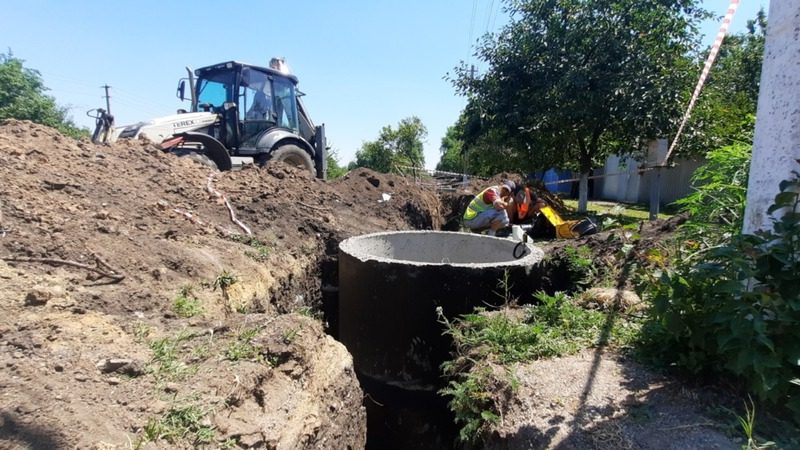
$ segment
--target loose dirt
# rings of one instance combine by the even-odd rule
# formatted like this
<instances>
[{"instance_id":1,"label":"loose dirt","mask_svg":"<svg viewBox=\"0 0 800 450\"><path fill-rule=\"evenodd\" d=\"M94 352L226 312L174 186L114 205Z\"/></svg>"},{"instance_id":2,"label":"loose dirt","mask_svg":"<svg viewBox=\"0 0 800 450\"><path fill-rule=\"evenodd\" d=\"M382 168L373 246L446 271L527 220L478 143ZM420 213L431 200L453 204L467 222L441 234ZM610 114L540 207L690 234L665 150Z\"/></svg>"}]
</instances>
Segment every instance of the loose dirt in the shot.
<instances>
[{"instance_id":1,"label":"loose dirt","mask_svg":"<svg viewBox=\"0 0 800 450\"><path fill-rule=\"evenodd\" d=\"M63 137L54 130L27 122L7 121L0 125L0 336L0 438L4 448L129 448L143 442L143 448L245 446L272 448L363 448L367 424L360 390L347 349L325 333L320 316L324 270L335 280L335 268L325 267L326 256L335 255L337 242L354 234L389 230L439 227L437 196L403 179L362 169L329 184L282 165L213 174L195 162L163 153L148 142L139 141L100 146ZM192 317L179 317L175 305L182 297L200 311ZM200 413L183 427L158 427L189 411ZM233 222L225 200L250 234ZM158 443L144 441L148 432Z\"/></svg>"},{"instance_id":2,"label":"loose dirt","mask_svg":"<svg viewBox=\"0 0 800 450\"><path fill-rule=\"evenodd\" d=\"M476 185L442 196L410 179L361 169L333 182L320 181L283 164L214 174L189 159L168 155L146 141L121 142L108 147L72 140L47 127L12 120L0 123L0 414L0 447L13 449L232 448L364 448L366 439L364 399L347 350L326 332L337 286L336 259L338 242L353 235L387 230L455 228L465 203L481 187ZM679 442L708 443L728 448L706 428L682 390L613 354L588 353L520 368L522 388L509 406L496 433L498 448L651 448L695 448L664 445L664 428ZM635 421L636 412L658 418L667 413L670 421ZM596 238L595 249L608 248L608 242ZM599 257L617 258L616 252L598 252Z\"/></svg>"}]
</instances>

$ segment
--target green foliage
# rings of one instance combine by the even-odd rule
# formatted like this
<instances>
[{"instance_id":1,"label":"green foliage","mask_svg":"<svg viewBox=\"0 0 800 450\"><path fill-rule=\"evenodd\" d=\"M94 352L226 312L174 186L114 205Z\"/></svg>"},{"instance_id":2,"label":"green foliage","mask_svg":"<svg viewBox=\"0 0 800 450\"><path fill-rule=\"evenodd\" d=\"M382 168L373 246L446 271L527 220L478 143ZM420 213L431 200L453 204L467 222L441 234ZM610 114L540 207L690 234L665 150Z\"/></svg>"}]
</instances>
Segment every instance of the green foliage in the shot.
<instances>
[{"instance_id":1,"label":"green foliage","mask_svg":"<svg viewBox=\"0 0 800 450\"><path fill-rule=\"evenodd\" d=\"M568 246L563 248L567 261L567 270L574 274L575 286L579 289L585 289L593 282L597 274L596 267L592 256L591 249L587 246L583 245L578 247Z\"/></svg>"},{"instance_id":2,"label":"green foliage","mask_svg":"<svg viewBox=\"0 0 800 450\"><path fill-rule=\"evenodd\" d=\"M178 316L186 318L192 317L199 314L202 314L203 310L198 299L192 294L191 287L183 287L174 301L174 305L173 306L174 310Z\"/></svg>"},{"instance_id":3,"label":"green foliage","mask_svg":"<svg viewBox=\"0 0 800 450\"><path fill-rule=\"evenodd\" d=\"M134 337L137 342L144 342L151 332L151 328L146 324L138 320L134 325Z\"/></svg>"},{"instance_id":4,"label":"green foliage","mask_svg":"<svg viewBox=\"0 0 800 450\"><path fill-rule=\"evenodd\" d=\"M559 293L552 297L540 292L535 298L541 303L518 310L523 314L515 314L509 309L488 313L481 310L463 316L451 323L438 309L439 320L445 327L445 333L452 337L456 350L454 359L441 365L443 373L451 378L447 387L440 392L451 397L449 407L455 414L457 422L463 424L460 434L462 441L475 441L488 423L496 421L499 416L498 407L491 400L497 396L497 386L515 387L516 381L508 370L490 370L493 365L505 367L513 363L570 354L594 345L606 344L605 339L609 335L613 343L624 343L622 339L630 339L630 333L621 330L621 326L610 322L605 314L597 311L590 311L577 307L566 295Z\"/></svg>"},{"instance_id":5,"label":"green foliage","mask_svg":"<svg viewBox=\"0 0 800 450\"><path fill-rule=\"evenodd\" d=\"M496 407L493 402L493 387L496 383L494 372L488 367L481 367L473 370L466 376L462 376L459 381L450 381L449 386L443 389L439 393L452 397L448 404L455 415L455 422L463 424L459 432L459 439L464 442L475 442L483 429L490 423L497 423L499 418L496 412Z\"/></svg>"},{"instance_id":6,"label":"green foliage","mask_svg":"<svg viewBox=\"0 0 800 450\"><path fill-rule=\"evenodd\" d=\"M644 297L652 303L648 321L643 330L643 351L657 361L693 372L725 372L742 380L750 391L761 400L788 406L800 421L800 389L790 381L800 376L800 257L800 174L793 172L793 178L780 183L780 192L767 213L782 212L780 216L773 219L773 230L749 235L737 235L717 246L698 248L698 242L688 242L673 255L674 265L644 275L642 286Z\"/></svg>"},{"instance_id":7,"label":"green foliage","mask_svg":"<svg viewBox=\"0 0 800 450\"><path fill-rule=\"evenodd\" d=\"M0 53L0 120L11 118L22 120L28 120L57 129L65 135L76 138L89 136L88 130L78 128L68 117L68 109L58 106L53 98L44 94L47 90L38 71L23 66L24 61L15 57L10 51L6 54Z\"/></svg>"},{"instance_id":8,"label":"green foliage","mask_svg":"<svg viewBox=\"0 0 800 450\"><path fill-rule=\"evenodd\" d=\"M693 193L686 197L675 202L683 212L688 212L692 218L685 227L692 235L706 237L722 236L726 233L737 233L741 231L743 220L751 155L751 146L746 144L734 144L706 153L706 163L695 171L692 177Z\"/></svg>"},{"instance_id":9,"label":"green foliage","mask_svg":"<svg viewBox=\"0 0 800 450\"><path fill-rule=\"evenodd\" d=\"M154 442L164 440L171 444L178 444L182 442L187 442L192 445L205 444L212 442L215 436L215 431L213 427L201 424L206 413L196 406L191 405L171 409L158 418L149 419L143 430L145 441Z\"/></svg>"},{"instance_id":10,"label":"green foliage","mask_svg":"<svg viewBox=\"0 0 800 450\"><path fill-rule=\"evenodd\" d=\"M748 442L741 446L742 450L761 450L775 446L774 442L768 442L758 443L755 438L755 413L756 415L755 405L751 399L749 399L750 404L745 403L745 408L746 412L744 417L738 416L738 420Z\"/></svg>"},{"instance_id":11,"label":"green foliage","mask_svg":"<svg viewBox=\"0 0 800 450\"><path fill-rule=\"evenodd\" d=\"M296 327L298 328L293 328L286 331L283 336L283 340L284 344L290 344L296 340L300 336L302 332L302 327Z\"/></svg>"},{"instance_id":12,"label":"green foliage","mask_svg":"<svg viewBox=\"0 0 800 450\"><path fill-rule=\"evenodd\" d=\"M194 373L196 369L188 366L180 360L179 356L181 343L191 337L185 333L180 333L174 338L167 337L150 342L150 348L154 354L147 368L148 372L153 374L160 379L180 379L186 376Z\"/></svg>"},{"instance_id":13,"label":"green foliage","mask_svg":"<svg viewBox=\"0 0 800 450\"><path fill-rule=\"evenodd\" d=\"M766 18L763 10L759 10L755 19L748 22L748 31L744 33L730 34L724 40L708 78L681 139L680 152L684 154L702 154L711 149L729 145L735 143L751 143L753 135L766 30ZM710 48L701 54L696 62L696 70L698 74L702 68ZM688 99L693 87L688 86L684 96Z\"/></svg>"},{"instance_id":14,"label":"green foliage","mask_svg":"<svg viewBox=\"0 0 800 450\"><path fill-rule=\"evenodd\" d=\"M551 167L576 168L585 173L602 162L606 155L636 152L643 148L640 140L668 134L683 107L681 95L692 78L691 61L685 56L693 47L699 21L707 15L694 0L647 2L635 0L506 0L506 5L512 19L501 32L484 37L475 54L490 66L484 74L475 78L466 63L457 68L452 80L458 92L468 97L463 135L470 152L480 151L488 153L485 159L514 160L518 167Z\"/></svg>"},{"instance_id":15,"label":"green foliage","mask_svg":"<svg viewBox=\"0 0 800 450\"><path fill-rule=\"evenodd\" d=\"M237 282L236 276L224 269L214 280L213 285L214 290L219 289L224 293L226 292L228 288Z\"/></svg>"},{"instance_id":16,"label":"green foliage","mask_svg":"<svg viewBox=\"0 0 800 450\"><path fill-rule=\"evenodd\" d=\"M269 259L270 249L268 244L253 236L247 236L239 234L232 234L227 237L232 241L242 243L252 248L252 250L245 251L245 255L258 262L265 262Z\"/></svg>"},{"instance_id":17,"label":"green foliage","mask_svg":"<svg viewBox=\"0 0 800 450\"><path fill-rule=\"evenodd\" d=\"M395 171L397 165L424 167L423 142L427 135L427 130L419 118L415 116L401 120L396 130L389 126L385 126L381 131L377 141L364 142L361 149L356 152L356 160L347 168L364 167L380 172L387 173Z\"/></svg>"},{"instance_id":18,"label":"green foliage","mask_svg":"<svg viewBox=\"0 0 800 450\"><path fill-rule=\"evenodd\" d=\"M258 356L257 348L253 345L252 340L258 333L258 328L248 328L243 330L238 334L237 339L228 346L225 352L225 358L231 361L247 360L255 358Z\"/></svg>"},{"instance_id":19,"label":"green foliage","mask_svg":"<svg viewBox=\"0 0 800 450\"><path fill-rule=\"evenodd\" d=\"M441 158L436 167L437 170L459 173L465 173L466 169L466 162L463 153L463 139L461 136L461 129L456 125L448 127L445 135L442 139L440 148L441 154Z\"/></svg>"},{"instance_id":20,"label":"green foliage","mask_svg":"<svg viewBox=\"0 0 800 450\"><path fill-rule=\"evenodd\" d=\"M595 283L599 273L598 266L593 262L591 251L587 246L582 245L578 247L568 246L563 246L560 250L552 252L546 257L542 264L543 269L554 274L553 276L563 281L558 284L558 290L564 290L568 293L580 292L584 290Z\"/></svg>"},{"instance_id":21,"label":"green foliage","mask_svg":"<svg viewBox=\"0 0 800 450\"><path fill-rule=\"evenodd\" d=\"M338 160L337 153L335 150L331 150L326 154L327 164L327 177L330 181L341 177L345 175L348 171L346 166L341 166Z\"/></svg>"}]
</instances>

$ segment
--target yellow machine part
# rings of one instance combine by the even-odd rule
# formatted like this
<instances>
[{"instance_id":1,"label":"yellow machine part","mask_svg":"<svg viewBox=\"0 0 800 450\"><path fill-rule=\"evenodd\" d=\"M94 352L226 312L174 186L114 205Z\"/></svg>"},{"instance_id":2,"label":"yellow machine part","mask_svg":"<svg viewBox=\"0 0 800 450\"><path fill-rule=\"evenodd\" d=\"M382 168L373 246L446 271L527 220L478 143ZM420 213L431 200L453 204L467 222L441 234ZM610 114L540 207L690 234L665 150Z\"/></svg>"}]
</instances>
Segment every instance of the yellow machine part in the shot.
<instances>
[{"instance_id":1,"label":"yellow machine part","mask_svg":"<svg viewBox=\"0 0 800 450\"><path fill-rule=\"evenodd\" d=\"M555 210L548 206L546 206L541 208L541 212L556 229L556 238L569 239L578 237L577 233L573 232L572 228L581 221L574 220L572 221L565 221Z\"/></svg>"},{"instance_id":2,"label":"yellow machine part","mask_svg":"<svg viewBox=\"0 0 800 450\"><path fill-rule=\"evenodd\" d=\"M557 227L565 222L556 211L549 206L545 206L540 209L540 212L545 215L548 220L553 226Z\"/></svg>"},{"instance_id":3,"label":"yellow machine part","mask_svg":"<svg viewBox=\"0 0 800 450\"><path fill-rule=\"evenodd\" d=\"M573 231L573 227L581 221L573 220L575 221L566 221L556 226L556 232L557 238L570 239L579 237L579 235Z\"/></svg>"}]
</instances>

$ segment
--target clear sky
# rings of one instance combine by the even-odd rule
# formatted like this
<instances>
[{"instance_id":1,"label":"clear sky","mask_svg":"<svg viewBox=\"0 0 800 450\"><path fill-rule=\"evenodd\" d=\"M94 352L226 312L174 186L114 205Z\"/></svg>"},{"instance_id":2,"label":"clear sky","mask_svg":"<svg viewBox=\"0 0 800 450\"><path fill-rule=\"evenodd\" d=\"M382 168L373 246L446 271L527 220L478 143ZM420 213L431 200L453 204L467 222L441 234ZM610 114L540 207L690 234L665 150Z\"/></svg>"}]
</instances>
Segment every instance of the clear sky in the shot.
<instances>
[{"instance_id":1,"label":"clear sky","mask_svg":"<svg viewBox=\"0 0 800 450\"><path fill-rule=\"evenodd\" d=\"M477 63L472 55L472 44L483 34L501 27L505 22L500 0L446 1L439 0L369 1L296 0L292 2L241 0L232 1L182 0L97 1L93 0L4 0L0 22L0 52L10 51L25 62L26 67L38 70L59 105L70 107L72 118L78 125L93 128L94 121L84 115L86 110L106 106L101 85L111 85L111 108L119 125L174 113L176 109L187 106L174 97L178 79L186 76L185 65L194 68L230 60L266 65L271 57L283 56L298 77L306 106L314 122L326 124L329 144L337 151L339 162L347 164L364 142L376 139L381 128L416 114L430 131L425 146L425 166L432 169L439 160L439 148L446 129L454 123L466 102L443 77L462 61ZM761 6L768 10L768 0L742 0L731 30L740 32ZM730 0L704 0L705 8L722 17ZM709 44L720 26L716 19L702 27Z\"/></svg>"}]
</instances>

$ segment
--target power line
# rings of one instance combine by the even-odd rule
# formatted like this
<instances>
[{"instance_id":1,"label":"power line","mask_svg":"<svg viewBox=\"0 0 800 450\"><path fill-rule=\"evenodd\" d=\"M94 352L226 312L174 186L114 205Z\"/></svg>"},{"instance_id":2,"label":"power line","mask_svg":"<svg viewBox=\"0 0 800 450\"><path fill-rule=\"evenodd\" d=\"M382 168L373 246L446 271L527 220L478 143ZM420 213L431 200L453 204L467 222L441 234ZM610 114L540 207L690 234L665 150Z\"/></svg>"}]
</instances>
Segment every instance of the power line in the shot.
<instances>
[{"instance_id":1,"label":"power line","mask_svg":"<svg viewBox=\"0 0 800 450\"><path fill-rule=\"evenodd\" d=\"M486 22L485 33L489 33L489 26L492 15L492 14L494 7L494 0L491 0L489 7L487 11Z\"/></svg>"},{"instance_id":2,"label":"power line","mask_svg":"<svg viewBox=\"0 0 800 450\"><path fill-rule=\"evenodd\" d=\"M468 36L468 54L466 59L468 64L471 60L472 48L473 42L472 41L475 21L476 17L477 9L477 0L473 0L472 12L471 15L470 26Z\"/></svg>"}]
</instances>

